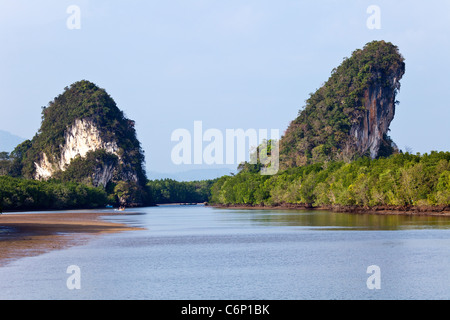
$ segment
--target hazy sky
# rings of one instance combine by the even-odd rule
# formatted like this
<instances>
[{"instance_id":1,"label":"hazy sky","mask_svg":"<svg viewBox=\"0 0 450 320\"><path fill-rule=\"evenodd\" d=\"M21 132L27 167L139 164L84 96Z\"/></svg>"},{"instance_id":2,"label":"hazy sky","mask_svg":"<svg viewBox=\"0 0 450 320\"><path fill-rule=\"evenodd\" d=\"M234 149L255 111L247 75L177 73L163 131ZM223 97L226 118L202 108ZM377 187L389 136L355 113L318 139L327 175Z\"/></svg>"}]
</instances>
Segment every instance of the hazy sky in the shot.
<instances>
[{"instance_id":1,"label":"hazy sky","mask_svg":"<svg viewBox=\"0 0 450 320\"><path fill-rule=\"evenodd\" d=\"M195 169L200 166L175 166L171 160L171 150L177 144L171 141L172 132L181 127L193 132L194 120L203 121L203 129L279 129L282 134L310 95L327 80L333 68L337 66L356 49L373 40L387 40L398 46L406 61L406 71L398 98L400 102L391 129L391 137L402 150L407 146L414 152L428 152L432 150L450 150L450 101L448 94L450 87L450 1L374 1L226 0L148 0L136 1L93 0L47 1L0 0L0 81L1 129L26 138L32 138L40 126L41 108L63 91L64 87L83 79L90 80L106 90L130 119L135 120L138 136L146 153L147 170L166 172ZM369 5L377 5L381 11L381 29L369 29L366 25ZM80 8L80 29L69 29L67 8L73 4Z\"/></svg>"}]
</instances>

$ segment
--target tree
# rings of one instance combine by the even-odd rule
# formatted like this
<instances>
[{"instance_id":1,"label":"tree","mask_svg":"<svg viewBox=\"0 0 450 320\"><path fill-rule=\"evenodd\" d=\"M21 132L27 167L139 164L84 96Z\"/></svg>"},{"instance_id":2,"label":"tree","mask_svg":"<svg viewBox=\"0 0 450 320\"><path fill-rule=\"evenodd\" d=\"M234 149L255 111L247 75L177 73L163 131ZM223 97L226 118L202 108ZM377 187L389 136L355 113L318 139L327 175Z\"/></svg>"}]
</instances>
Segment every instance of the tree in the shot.
<instances>
[{"instance_id":1,"label":"tree","mask_svg":"<svg viewBox=\"0 0 450 320\"><path fill-rule=\"evenodd\" d=\"M361 158L350 163L332 161L321 164L313 164L284 170L273 176L262 176L258 173L246 172L242 171L233 177L223 177L217 180L211 187L211 202L219 204L239 204L254 205L269 204L273 205L294 204L312 204L316 206L345 206L354 205L363 207L384 206L420 206L424 205L443 206L450 205L450 152L431 152L430 154L416 155L398 153L386 158L373 159L369 158Z\"/></svg>"},{"instance_id":2,"label":"tree","mask_svg":"<svg viewBox=\"0 0 450 320\"><path fill-rule=\"evenodd\" d=\"M0 160L9 160L10 158L9 153L7 152L0 152Z\"/></svg>"}]
</instances>

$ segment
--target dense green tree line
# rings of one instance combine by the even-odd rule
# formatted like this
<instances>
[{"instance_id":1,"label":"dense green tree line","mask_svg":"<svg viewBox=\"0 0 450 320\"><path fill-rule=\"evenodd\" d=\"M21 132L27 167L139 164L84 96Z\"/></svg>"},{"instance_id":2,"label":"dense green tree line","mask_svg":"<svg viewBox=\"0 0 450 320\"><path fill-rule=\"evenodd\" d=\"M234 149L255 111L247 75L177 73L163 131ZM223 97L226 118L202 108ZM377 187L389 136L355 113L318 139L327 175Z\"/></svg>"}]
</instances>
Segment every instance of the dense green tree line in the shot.
<instances>
[{"instance_id":1,"label":"dense green tree line","mask_svg":"<svg viewBox=\"0 0 450 320\"><path fill-rule=\"evenodd\" d=\"M96 188L72 182L63 183L55 181L39 181L20 178L15 178L8 176L0 176L0 205L2 210L55 210L79 208L93 208L104 207L107 202L107 193L101 188Z\"/></svg>"},{"instance_id":2,"label":"dense green tree line","mask_svg":"<svg viewBox=\"0 0 450 320\"><path fill-rule=\"evenodd\" d=\"M108 184L106 188L100 187L94 187L87 181L68 181L64 179L54 179L47 181L41 181L0 175L0 206L4 211L19 210L41 210L99 208L104 207L108 204L117 206L122 205L132 205L134 199L142 199L142 204L147 205L177 203L201 203L209 201L212 185L216 180L181 182L169 179L148 181L146 187L142 188L136 184L122 181ZM118 199L122 199L126 203L121 203Z\"/></svg>"},{"instance_id":3,"label":"dense green tree line","mask_svg":"<svg viewBox=\"0 0 450 320\"><path fill-rule=\"evenodd\" d=\"M450 152L433 152L425 155L397 154L390 157L377 159L361 158L351 163L339 162L320 163L289 169L272 176L265 176L247 166L241 166L241 172L235 176L226 176L213 180L182 182L169 179L148 181L146 187L147 201L160 204L167 203L199 203L208 201L213 204L240 205L263 205L304 204L316 206L359 206L363 207L386 206L450 206ZM103 189L72 182L29 180L7 176L0 176L0 190L1 204L4 210L30 210L86 208L102 207L113 201L115 196L134 197L134 192L140 192L138 188L132 188L128 183L118 183L108 192Z\"/></svg>"},{"instance_id":4,"label":"dense green tree line","mask_svg":"<svg viewBox=\"0 0 450 320\"><path fill-rule=\"evenodd\" d=\"M361 206L365 207L384 206L445 206L450 205L450 152L431 152L430 154L416 155L400 153L387 158L372 159L368 158L361 158L351 163L339 162L332 162L320 163L288 169L272 176L265 176L243 170L234 177L221 177L212 187L211 203L219 204L266 205L297 204L306 204L316 206Z\"/></svg>"},{"instance_id":5,"label":"dense green tree line","mask_svg":"<svg viewBox=\"0 0 450 320\"><path fill-rule=\"evenodd\" d=\"M155 180L147 182L148 191L152 200L153 201L158 204L179 203L200 203L209 201L211 193L211 187L216 180L191 181L187 182L181 182L170 179L163 179L161 180Z\"/></svg>"}]
</instances>

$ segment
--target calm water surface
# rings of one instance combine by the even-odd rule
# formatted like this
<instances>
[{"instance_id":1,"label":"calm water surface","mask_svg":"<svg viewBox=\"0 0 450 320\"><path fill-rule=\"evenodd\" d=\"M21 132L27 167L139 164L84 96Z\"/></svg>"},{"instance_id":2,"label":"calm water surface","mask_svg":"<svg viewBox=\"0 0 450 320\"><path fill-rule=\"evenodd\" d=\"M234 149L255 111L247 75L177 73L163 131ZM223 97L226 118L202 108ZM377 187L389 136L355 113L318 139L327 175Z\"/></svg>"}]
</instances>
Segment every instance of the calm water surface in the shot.
<instances>
[{"instance_id":1,"label":"calm water surface","mask_svg":"<svg viewBox=\"0 0 450 320\"><path fill-rule=\"evenodd\" d=\"M146 228L146 230L101 235L82 245L16 261L0 269L0 299L255 299L450 299L450 218L367 215L357 215L323 212L268 210L232 210L193 206L163 206L152 208L141 208L120 216L105 216L106 220L115 221ZM78 265L81 271L81 290L68 290L66 283L69 276L66 272L69 265ZM366 283L369 276L366 269L373 264L380 267L381 290L369 290Z\"/></svg>"}]
</instances>

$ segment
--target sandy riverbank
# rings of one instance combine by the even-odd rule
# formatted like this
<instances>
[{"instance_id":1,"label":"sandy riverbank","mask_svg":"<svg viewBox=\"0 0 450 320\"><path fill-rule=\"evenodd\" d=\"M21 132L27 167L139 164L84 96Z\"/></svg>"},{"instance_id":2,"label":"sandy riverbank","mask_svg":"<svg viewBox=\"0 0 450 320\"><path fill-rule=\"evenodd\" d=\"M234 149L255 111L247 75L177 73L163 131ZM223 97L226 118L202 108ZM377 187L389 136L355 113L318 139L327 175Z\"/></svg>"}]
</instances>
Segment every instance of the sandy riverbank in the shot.
<instances>
[{"instance_id":1,"label":"sandy riverbank","mask_svg":"<svg viewBox=\"0 0 450 320\"><path fill-rule=\"evenodd\" d=\"M99 234L132 230L139 230L139 228L135 228L122 224L104 221L99 218L102 216L119 214L114 212L108 213L96 213L69 212L65 213L19 214L6 214L0 215L0 267L12 261L23 257L40 255L47 252L85 243L94 236Z\"/></svg>"}]
</instances>

